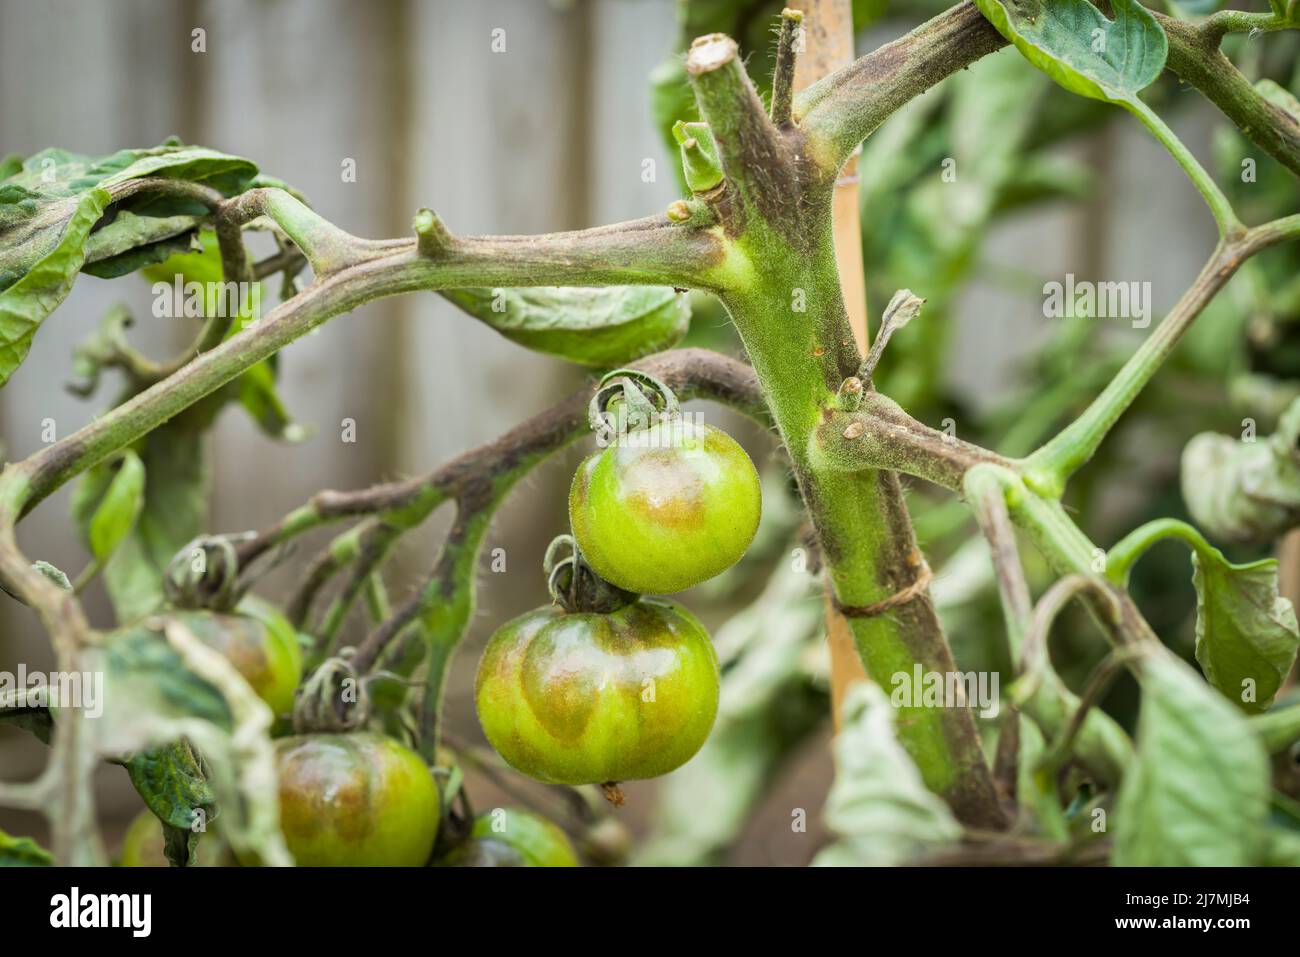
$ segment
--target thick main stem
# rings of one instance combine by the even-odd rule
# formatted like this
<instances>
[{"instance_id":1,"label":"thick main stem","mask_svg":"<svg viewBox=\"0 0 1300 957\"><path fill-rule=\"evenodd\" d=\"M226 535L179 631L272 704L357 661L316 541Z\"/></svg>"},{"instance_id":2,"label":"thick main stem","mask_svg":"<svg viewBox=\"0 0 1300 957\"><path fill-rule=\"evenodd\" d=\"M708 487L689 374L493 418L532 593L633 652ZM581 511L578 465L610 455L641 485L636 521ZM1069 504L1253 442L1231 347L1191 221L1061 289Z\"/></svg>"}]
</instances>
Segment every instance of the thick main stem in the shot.
<instances>
[{"instance_id":1,"label":"thick main stem","mask_svg":"<svg viewBox=\"0 0 1300 957\"><path fill-rule=\"evenodd\" d=\"M859 217L857 159L856 153L842 169L834 187L833 210L834 243L842 295L858 352L865 354L869 344L863 252ZM800 0L792 5L800 11L803 53L790 68L794 70L793 87L795 92L801 91L825 76L850 64L854 58L854 37L851 3L847 0ZM828 601L825 612L830 660L832 719L838 730L843 702L849 687L867 677L847 619ZM774 106L773 123L789 122L790 110L787 104L780 122ZM783 17L783 36L789 17ZM780 68L780 50L778 46L778 72Z\"/></svg>"},{"instance_id":2,"label":"thick main stem","mask_svg":"<svg viewBox=\"0 0 1300 957\"><path fill-rule=\"evenodd\" d=\"M798 321L778 305L789 300L792 286L809 289L809 308L828 313L848 333L830 253L803 269L801 256L789 259L790 273L773 270L773 257L766 258L768 280L752 288L727 294L724 299L745 343L791 457L800 487L817 532L834 595L840 606L870 606L912 586L924 568L896 472L849 473L814 468L807 450L823 410L835 395L826 389L816 328L823 323ZM901 707L895 727L930 789L942 795L962 821L983 827L1003 824L970 709L964 706L949 708ZM917 665L926 673L950 674L957 670L930 600L922 595L882 615L850 617L848 626L869 675L885 688L894 689L898 674L910 681Z\"/></svg>"}]
</instances>

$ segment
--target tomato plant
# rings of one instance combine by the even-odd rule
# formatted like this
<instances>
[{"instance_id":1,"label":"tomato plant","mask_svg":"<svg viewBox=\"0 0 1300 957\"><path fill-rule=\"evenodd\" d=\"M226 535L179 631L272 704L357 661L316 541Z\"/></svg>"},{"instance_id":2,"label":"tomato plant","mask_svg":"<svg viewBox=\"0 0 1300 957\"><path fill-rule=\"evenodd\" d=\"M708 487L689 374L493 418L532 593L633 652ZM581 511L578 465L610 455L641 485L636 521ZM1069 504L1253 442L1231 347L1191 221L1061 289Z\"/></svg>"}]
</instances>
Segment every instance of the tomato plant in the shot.
<instances>
[{"instance_id":1,"label":"tomato plant","mask_svg":"<svg viewBox=\"0 0 1300 957\"><path fill-rule=\"evenodd\" d=\"M35 780L0 783L0 804L46 815L51 849L0 830L0 864L105 864L93 776L101 762L120 767L149 810L129 827L123 863L208 864L219 850L248 865L536 865L728 861L795 759L836 733L820 831L790 813L803 863L1255 865L1300 863L1300 706L1295 685L1299 561L1287 543L1300 527L1300 194L1299 5L1245 11L1224 4L981 0L958 3L859 58L832 56L886 5L813 0L768 15L764 3L678 2L679 43L652 78L654 122L680 166L680 198L643 220L533 236L465 236L421 208L405 238L360 239L249 158L175 140L94 157L56 147L0 161L0 388L32 371L24 361L83 273L118 283L133 275L177 292L171 317L194 320L188 345L163 360L138 349L123 305L73 350L76 394L95 397L110 374L121 387L106 409L0 468L0 586L48 636L54 683L0 682L0 721L35 734L51 753ZM210 517L211 428L238 407L272 441L306 439L277 390L287 346L370 301L429 290L514 344L595 374L506 433L428 470L356 490L320 490L258 530L222 531ZM1209 255L1160 321L1125 279L1047 281L1033 309L1052 321L1032 344L981 326L975 336L1008 347L1007 364L978 371L980 403L947 367L967 360L962 295L974 282L1022 285L1037 267L997 264L994 240L1013 217L1103 195L1113 184L1077 160L1075 136L1127 127L1150 136L1215 235ZM484 552L503 505L542 463L590 440L562 495L531 505L561 533L542 556ZM21 521L66 486L83 555L69 575ZM453 665L478 616L493 626L473 686L478 726L458 727ZM1221 113L1207 162L1182 143L1168 119L1192 102ZM395 558L438 513L447 532L420 577ZM480 577L536 607L513 619L479 595ZM631 791L637 827L626 827L619 782L659 779ZM1150 222L1142 244L1166 256L1166 224ZM1103 332L1102 318L1129 319L1131 339ZM503 794L524 807L475 813ZM1105 272L1096 236L1085 272Z\"/></svg>"}]
</instances>

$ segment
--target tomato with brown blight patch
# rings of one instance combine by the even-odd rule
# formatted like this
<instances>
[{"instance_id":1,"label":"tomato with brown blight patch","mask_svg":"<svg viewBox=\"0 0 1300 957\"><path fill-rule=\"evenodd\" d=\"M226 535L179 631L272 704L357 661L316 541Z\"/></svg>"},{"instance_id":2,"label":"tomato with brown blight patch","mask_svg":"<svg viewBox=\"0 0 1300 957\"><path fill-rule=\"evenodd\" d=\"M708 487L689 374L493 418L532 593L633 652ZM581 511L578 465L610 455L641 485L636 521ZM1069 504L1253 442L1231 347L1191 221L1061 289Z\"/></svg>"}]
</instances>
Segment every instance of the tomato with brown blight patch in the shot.
<instances>
[{"instance_id":1,"label":"tomato with brown blight patch","mask_svg":"<svg viewBox=\"0 0 1300 957\"><path fill-rule=\"evenodd\" d=\"M370 733L297 735L275 741L282 832L289 850L298 866L423 866L431 855L440 820L440 799L431 771L417 753L388 738Z\"/></svg>"},{"instance_id":2,"label":"tomato with brown blight patch","mask_svg":"<svg viewBox=\"0 0 1300 957\"><path fill-rule=\"evenodd\" d=\"M667 599L643 598L608 614L568 613L557 607L544 607L508 622L493 635L479 664L475 692L478 715L489 742L512 767L539 780L573 785L652 778L676 769L699 750L711 729L718 705L719 679L715 650L703 626L685 608Z\"/></svg>"},{"instance_id":3,"label":"tomato with brown blight patch","mask_svg":"<svg viewBox=\"0 0 1300 957\"><path fill-rule=\"evenodd\" d=\"M742 557L757 531L761 510L760 484L756 469L744 450L724 431L675 416L629 434L620 441L589 456L577 469L570 491L569 514L573 535L586 561L597 574L622 589L641 594L669 594L693 586L726 570Z\"/></svg>"}]
</instances>

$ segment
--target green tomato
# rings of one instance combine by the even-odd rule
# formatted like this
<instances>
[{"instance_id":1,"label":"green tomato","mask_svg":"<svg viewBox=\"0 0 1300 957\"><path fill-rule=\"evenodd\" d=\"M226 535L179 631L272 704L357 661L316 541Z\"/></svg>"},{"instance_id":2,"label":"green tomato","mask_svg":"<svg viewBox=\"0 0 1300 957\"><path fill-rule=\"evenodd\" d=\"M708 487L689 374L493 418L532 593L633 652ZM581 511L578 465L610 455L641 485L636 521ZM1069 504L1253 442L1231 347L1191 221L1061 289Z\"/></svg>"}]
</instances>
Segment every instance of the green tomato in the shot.
<instances>
[{"instance_id":1,"label":"green tomato","mask_svg":"<svg viewBox=\"0 0 1300 957\"><path fill-rule=\"evenodd\" d=\"M282 831L289 850L299 866L424 866L431 854L440 821L440 799L432 774L418 754L386 737L369 733L292 736L275 740Z\"/></svg>"},{"instance_id":2,"label":"green tomato","mask_svg":"<svg viewBox=\"0 0 1300 957\"><path fill-rule=\"evenodd\" d=\"M204 643L226 657L262 700L268 704L276 716L292 712L295 692L302 677L302 653L295 630L274 608L259 600L246 598L238 608L239 614L226 614L207 611L177 611L170 616L183 624Z\"/></svg>"},{"instance_id":3,"label":"green tomato","mask_svg":"<svg viewBox=\"0 0 1300 957\"><path fill-rule=\"evenodd\" d=\"M691 587L724 571L742 556L755 535L762 509L758 473L742 447L723 431L687 420L670 420L632 433L619 443L594 452L579 466L570 489L569 514L573 535L586 561L602 578L627 591L646 594L668 594Z\"/></svg>"},{"instance_id":4,"label":"green tomato","mask_svg":"<svg viewBox=\"0 0 1300 957\"><path fill-rule=\"evenodd\" d=\"M555 824L539 816L523 810L498 808L477 817L467 840L439 861L437 866L472 867L578 867L577 856L566 834Z\"/></svg>"},{"instance_id":5,"label":"green tomato","mask_svg":"<svg viewBox=\"0 0 1300 957\"><path fill-rule=\"evenodd\" d=\"M162 822L146 808L134 818L124 835L119 855L119 865L125 867L169 867L170 863L166 856ZM230 862L225 845L220 838L209 832L200 836L197 847L197 866L224 866Z\"/></svg>"},{"instance_id":6,"label":"green tomato","mask_svg":"<svg viewBox=\"0 0 1300 957\"><path fill-rule=\"evenodd\" d=\"M681 766L701 748L712 726L718 706L719 676L715 650L704 628L692 614L671 600L644 598L609 614L566 613L557 607L541 608L508 622L492 636L478 668L475 693L478 716L490 744L515 769L545 782L569 784L602 783L656 777Z\"/></svg>"}]
</instances>

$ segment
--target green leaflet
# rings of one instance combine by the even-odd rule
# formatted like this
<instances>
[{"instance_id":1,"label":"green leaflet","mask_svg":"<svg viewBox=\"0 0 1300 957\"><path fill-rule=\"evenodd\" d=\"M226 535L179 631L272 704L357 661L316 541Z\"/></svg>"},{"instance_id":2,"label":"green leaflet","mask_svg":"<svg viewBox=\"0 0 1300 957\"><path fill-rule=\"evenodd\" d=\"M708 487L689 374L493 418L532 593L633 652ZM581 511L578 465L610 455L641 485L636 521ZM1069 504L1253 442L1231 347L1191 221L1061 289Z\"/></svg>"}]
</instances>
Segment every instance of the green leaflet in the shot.
<instances>
[{"instance_id":1,"label":"green leaflet","mask_svg":"<svg viewBox=\"0 0 1300 957\"><path fill-rule=\"evenodd\" d=\"M686 296L668 287L627 286L598 288L449 289L440 294L505 337L528 348L587 366L613 367L674 345L687 331L691 311Z\"/></svg>"},{"instance_id":2,"label":"green leaflet","mask_svg":"<svg viewBox=\"0 0 1300 957\"><path fill-rule=\"evenodd\" d=\"M194 215L160 216L139 215L127 209L118 212L112 224L93 233L87 245L87 263L82 272L104 279L116 278L164 261L172 256L190 251L195 241L195 228L201 217Z\"/></svg>"},{"instance_id":3,"label":"green leaflet","mask_svg":"<svg viewBox=\"0 0 1300 957\"><path fill-rule=\"evenodd\" d=\"M29 838L13 837L0 829L0 867L17 867L52 866L54 862L53 856Z\"/></svg>"},{"instance_id":4,"label":"green leaflet","mask_svg":"<svg viewBox=\"0 0 1300 957\"><path fill-rule=\"evenodd\" d=\"M161 608L164 600L162 581L167 566L177 552L205 530L208 512L209 472L201 434L210 421L211 407L222 400L213 398L197 406L150 434L139 446L139 455L148 479L142 508L135 524L103 568L103 578L119 623L134 621ZM72 512L79 529L88 530L94 504L103 496L104 475L101 469L92 469L83 476L73 490Z\"/></svg>"},{"instance_id":5,"label":"green leaflet","mask_svg":"<svg viewBox=\"0 0 1300 957\"><path fill-rule=\"evenodd\" d=\"M817 866L886 866L905 862L917 855L959 841L963 830L943 801L924 786L919 770L895 738L893 709L882 690L875 683L861 682L851 687L844 701L843 723L834 743L836 775L828 797L825 813L826 824L842 839L819 853L813 863Z\"/></svg>"},{"instance_id":6,"label":"green leaflet","mask_svg":"<svg viewBox=\"0 0 1300 957\"><path fill-rule=\"evenodd\" d=\"M975 0L976 6L1005 38L1014 44L1024 57L1069 91L1093 99L1122 104L1135 101L1139 91L1152 83L1162 73L1167 55L1167 37L1151 13L1134 0L1111 0L1115 19L1109 20L1087 0Z\"/></svg>"},{"instance_id":7,"label":"green leaflet","mask_svg":"<svg viewBox=\"0 0 1300 957\"><path fill-rule=\"evenodd\" d=\"M145 490L145 471L138 454L128 449L122 455L108 481L107 486L90 519L87 532L88 544L95 559L101 563L109 557L134 526L143 506Z\"/></svg>"},{"instance_id":8,"label":"green leaflet","mask_svg":"<svg viewBox=\"0 0 1300 957\"><path fill-rule=\"evenodd\" d=\"M1143 662L1139 675L1143 693L1137 733L1138 755L1119 789L1114 814L1114 864L1121 866L1247 866L1261 863L1269 809L1270 767L1266 753L1243 716L1215 694L1181 661L1162 653Z\"/></svg>"},{"instance_id":9,"label":"green leaflet","mask_svg":"<svg viewBox=\"0 0 1300 957\"><path fill-rule=\"evenodd\" d=\"M215 796L189 743L182 740L133 755L126 763L127 772L134 787L164 827L166 852L174 866L194 865L198 839L204 828L195 829L196 821L205 824L212 816Z\"/></svg>"},{"instance_id":10,"label":"green leaflet","mask_svg":"<svg viewBox=\"0 0 1300 957\"><path fill-rule=\"evenodd\" d=\"M1278 563L1271 558L1240 565L1232 564L1191 526L1174 520L1157 520L1134 531L1112 549L1107 574L1114 580L1124 582L1134 561L1156 541L1173 536L1192 548L1193 580L1197 593L1196 658L1208 681L1247 713L1266 711L1295 659L1300 643L1300 632L1292 603L1278 594Z\"/></svg>"},{"instance_id":11,"label":"green leaflet","mask_svg":"<svg viewBox=\"0 0 1300 957\"><path fill-rule=\"evenodd\" d=\"M56 246L27 269L24 274L0 293L0 388L4 385L26 357L36 331L48 315L66 298L84 262L84 246L90 231L102 214L110 199L107 191L95 187L78 200ZM0 241L8 241L7 233L0 233ZM5 279L0 272L0 284Z\"/></svg>"}]
</instances>

